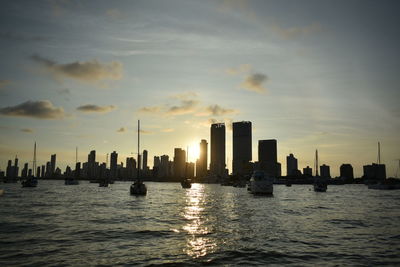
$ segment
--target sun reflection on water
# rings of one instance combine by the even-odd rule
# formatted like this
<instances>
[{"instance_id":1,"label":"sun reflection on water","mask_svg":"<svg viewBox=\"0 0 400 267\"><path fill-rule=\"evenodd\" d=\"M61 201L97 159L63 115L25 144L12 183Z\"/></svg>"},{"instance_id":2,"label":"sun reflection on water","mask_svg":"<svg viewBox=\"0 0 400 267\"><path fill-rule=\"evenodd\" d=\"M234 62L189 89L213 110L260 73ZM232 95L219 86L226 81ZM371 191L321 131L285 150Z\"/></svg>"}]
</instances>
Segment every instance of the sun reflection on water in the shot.
<instances>
[{"instance_id":1,"label":"sun reflection on water","mask_svg":"<svg viewBox=\"0 0 400 267\"><path fill-rule=\"evenodd\" d=\"M204 256L215 251L217 246L216 242L213 238L206 236L212 233L208 226L206 224L206 218L204 215L205 198L204 185L198 184L192 184L192 188L187 190L186 191L186 205L183 212L183 215L187 223L182 229L188 233L186 239L187 243L184 252L191 257L196 258Z\"/></svg>"}]
</instances>

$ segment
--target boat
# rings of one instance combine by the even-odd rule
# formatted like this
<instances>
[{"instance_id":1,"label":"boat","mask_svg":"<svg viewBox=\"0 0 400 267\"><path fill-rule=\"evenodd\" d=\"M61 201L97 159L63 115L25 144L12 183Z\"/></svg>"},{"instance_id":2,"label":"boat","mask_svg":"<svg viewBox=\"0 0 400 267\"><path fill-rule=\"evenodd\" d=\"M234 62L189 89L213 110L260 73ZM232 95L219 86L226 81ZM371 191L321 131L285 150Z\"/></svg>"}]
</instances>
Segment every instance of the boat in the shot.
<instances>
[{"instance_id":1,"label":"boat","mask_svg":"<svg viewBox=\"0 0 400 267\"><path fill-rule=\"evenodd\" d=\"M141 181L140 176L140 164L139 159L138 162L137 175L137 179L130 187L130 194L139 196L142 195L146 195L147 193L147 188L145 184ZM138 120L138 159L140 158L140 120Z\"/></svg>"},{"instance_id":2,"label":"boat","mask_svg":"<svg viewBox=\"0 0 400 267\"><path fill-rule=\"evenodd\" d=\"M30 176L32 177L30 177L25 180L21 182L23 188L24 187L37 187L38 181L36 177Z\"/></svg>"},{"instance_id":3,"label":"boat","mask_svg":"<svg viewBox=\"0 0 400 267\"><path fill-rule=\"evenodd\" d=\"M71 177L67 177L66 179L65 177L65 185L78 185L79 183L79 181Z\"/></svg>"},{"instance_id":4,"label":"boat","mask_svg":"<svg viewBox=\"0 0 400 267\"><path fill-rule=\"evenodd\" d=\"M319 166L318 161L318 150L316 150L315 155L315 163L316 175L314 178L313 188L315 192L326 192L327 190L327 186L328 184L326 179L322 177L319 176L318 171Z\"/></svg>"},{"instance_id":5,"label":"boat","mask_svg":"<svg viewBox=\"0 0 400 267\"><path fill-rule=\"evenodd\" d=\"M254 195L272 195L273 193L273 188L274 178L266 174L265 172L261 171L255 171L252 176L250 180L250 184L249 189L250 187L250 192Z\"/></svg>"},{"instance_id":6,"label":"boat","mask_svg":"<svg viewBox=\"0 0 400 267\"><path fill-rule=\"evenodd\" d=\"M182 180L181 183L182 188L191 188L191 180L186 178L187 179Z\"/></svg>"},{"instance_id":7,"label":"boat","mask_svg":"<svg viewBox=\"0 0 400 267\"><path fill-rule=\"evenodd\" d=\"M293 184L289 181L286 181L285 185L288 187L291 187L292 185Z\"/></svg>"},{"instance_id":8,"label":"boat","mask_svg":"<svg viewBox=\"0 0 400 267\"><path fill-rule=\"evenodd\" d=\"M100 180L99 183L99 187L108 187L109 183L107 179L103 179L105 180Z\"/></svg>"},{"instance_id":9,"label":"boat","mask_svg":"<svg viewBox=\"0 0 400 267\"><path fill-rule=\"evenodd\" d=\"M33 175L29 177L25 180L21 182L23 188L24 187L37 187L38 183L38 179L35 177L36 165L36 141L34 144L33 167Z\"/></svg>"}]
</instances>

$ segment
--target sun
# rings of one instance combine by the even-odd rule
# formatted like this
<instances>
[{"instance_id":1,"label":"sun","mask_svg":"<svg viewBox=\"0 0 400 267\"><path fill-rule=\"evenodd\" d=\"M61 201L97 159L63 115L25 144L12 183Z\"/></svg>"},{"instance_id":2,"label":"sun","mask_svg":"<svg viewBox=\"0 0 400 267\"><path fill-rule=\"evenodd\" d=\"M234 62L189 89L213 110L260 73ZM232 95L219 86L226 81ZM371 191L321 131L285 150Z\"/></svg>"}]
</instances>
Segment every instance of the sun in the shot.
<instances>
[{"instance_id":1,"label":"sun","mask_svg":"<svg viewBox=\"0 0 400 267\"><path fill-rule=\"evenodd\" d=\"M200 148L198 143L192 142L188 147L189 151L188 152L188 162L194 162L199 158L200 152Z\"/></svg>"}]
</instances>

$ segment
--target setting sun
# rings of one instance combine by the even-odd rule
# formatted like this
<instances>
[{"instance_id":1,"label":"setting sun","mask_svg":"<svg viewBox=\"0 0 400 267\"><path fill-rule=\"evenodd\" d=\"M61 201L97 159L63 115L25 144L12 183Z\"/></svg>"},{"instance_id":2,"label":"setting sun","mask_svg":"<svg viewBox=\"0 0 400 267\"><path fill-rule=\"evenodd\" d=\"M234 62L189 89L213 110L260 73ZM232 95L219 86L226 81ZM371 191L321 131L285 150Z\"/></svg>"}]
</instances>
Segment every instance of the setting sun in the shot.
<instances>
[{"instance_id":1,"label":"setting sun","mask_svg":"<svg viewBox=\"0 0 400 267\"><path fill-rule=\"evenodd\" d=\"M198 143L194 142L192 142L188 147L188 162L197 162L195 161L199 158L200 152L200 148Z\"/></svg>"}]
</instances>

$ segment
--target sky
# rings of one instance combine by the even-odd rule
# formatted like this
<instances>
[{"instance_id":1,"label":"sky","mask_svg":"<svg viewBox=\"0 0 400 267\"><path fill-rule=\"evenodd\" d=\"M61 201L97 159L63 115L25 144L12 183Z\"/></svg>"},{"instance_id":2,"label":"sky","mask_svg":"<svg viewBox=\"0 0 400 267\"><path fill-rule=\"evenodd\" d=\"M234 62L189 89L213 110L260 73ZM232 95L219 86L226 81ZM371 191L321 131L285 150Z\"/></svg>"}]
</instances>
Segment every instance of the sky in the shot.
<instances>
[{"instance_id":1,"label":"sky","mask_svg":"<svg viewBox=\"0 0 400 267\"><path fill-rule=\"evenodd\" d=\"M63 169L75 163L75 148L78 147L79 161L86 161L90 150L96 149L98 161L105 162L107 153L118 151L120 163L137 152L137 119L141 120L141 149L149 150L149 162L152 167L153 157L168 154L172 159L174 147L189 148L189 161L195 161L200 139L210 140L210 123L226 122L226 150L228 169L232 168L232 138L231 123L237 121L252 121L253 161L257 161L257 140L278 139L278 159L282 164L282 173L286 175L286 156L291 152L299 159L299 168L314 165L314 153L318 148L320 164L331 165L331 176L338 176L341 163L352 163L356 177L362 175L362 166L377 161L377 142L381 142L381 161L386 164L388 176L395 176L400 156L400 54L399 1L338 0L270 1L235 0L197 1L192 0L92 1L54 0L32 1L1 1L0 19L0 169L4 170L8 160L18 155L21 163L32 162L34 141L38 147L38 166L50 160L50 154L57 154L57 165Z\"/></svg>"}]
</instances>

